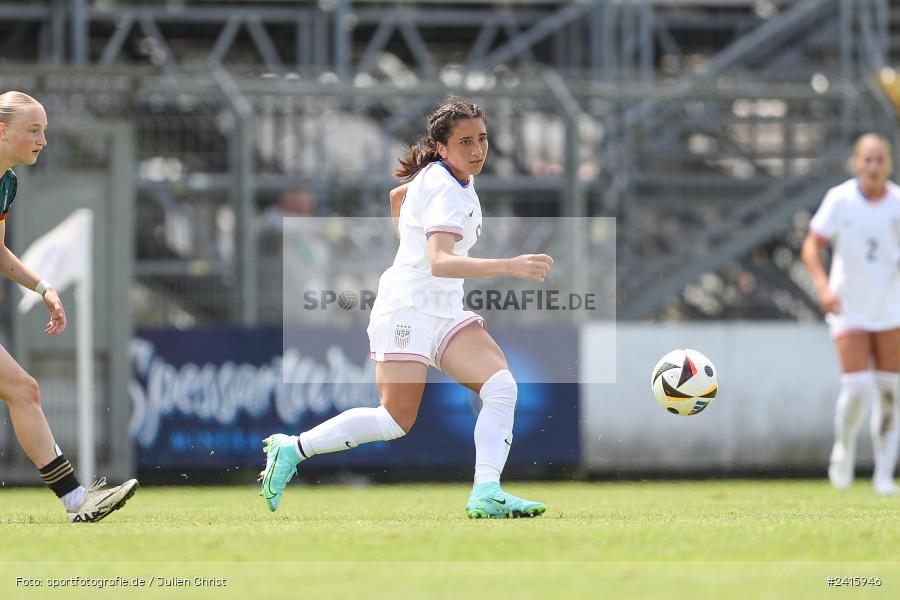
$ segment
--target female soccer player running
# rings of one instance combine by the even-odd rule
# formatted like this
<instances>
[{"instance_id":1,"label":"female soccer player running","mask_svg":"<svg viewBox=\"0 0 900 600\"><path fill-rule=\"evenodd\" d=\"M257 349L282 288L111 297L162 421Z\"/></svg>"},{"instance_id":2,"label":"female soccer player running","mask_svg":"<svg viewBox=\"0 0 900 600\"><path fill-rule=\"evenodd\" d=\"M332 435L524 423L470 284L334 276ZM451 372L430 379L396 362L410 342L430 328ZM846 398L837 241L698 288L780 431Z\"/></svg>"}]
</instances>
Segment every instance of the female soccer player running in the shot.
<instances>
[{"instance_id":1,"label":"female soccer player running","mask_svg":"<svg viewBox=\"0 0 900 600\"><path fill-rule=\"evenodd\" d=\"M368 330L372 357L376 362L376 383L382 403L378 408L352 408L297 436L275 434L263 441L267 464L261 475L263 496L272 512L277 509L283 492L300 462L318 454L350 449L367 442L397 439L409 432L417 416L429 366L435 367L479 394L484 404L477 418L474 434L476 453L474 485L465 511L470 518L534 517L546 511L544 504L515 497L502 491L498 482L511 446L517 384L498 345L484 329L482 317L463 309L463 279L505 275L543 282L553 260L545 254L519 256L511 259L477 259L467 255L481 233L482 215L473 177L481 172L488 150L485 116L479 106L451 97L427 117L427 135L408 151L395 174L408 181L391 193L392 214L401 243L392 266L382 275Z\"/></svg>"},{"instance_id":2,"label":"female soccer player running","mask_svg":"<svg viewBox=\"0 0 900 600\"><path fill-rule=\"evenodd\" d=\"M897 490L893 477L897 461L900 424L900 296L900 187L888 180L892 170L891 149L887 141L878 135L866 134L859 138L854 146L852 162L856 177L830 190L810 223L810 230L803 244L802 257L814 280L820 304L835 340L843 372L835 417L835 439L828 472L831 483L838 489L847 489L853 483L856 439L865 405L871 403L871 431L875 460L873 487L881 495L895 494ZM821 251L829 243L834 247L830 276L826 276Z\"/></svg>"},{"instance_id":3,"label":"female soccer player running","mask_svg":"<svg viewBox=\"0 0 900 600\"><path fill-rule=\"evenodd\" d=\"M75 476L73 468L57 446L41 407L41 397L37 382L0 346L0 395L7 404L16 436L25 453L38 469L43 480L62 501L71 522L90 522L99 521L124 505L137 489L138 482L132 479L119 486L103 489L105 478L89 489L82 487ZM11 168L18 164L34 165L46 144L47 117L41 104L24 93L12 91L0 95L0 198L3 206L0 215L0 273L19 284L40 294L50 314L50 320L43 332L48 335L58 335L64 332L67 324L65 312L56 290L20 261L4 244L7 215L16 196L17 180Z\"/></svg>"}]
</instances>

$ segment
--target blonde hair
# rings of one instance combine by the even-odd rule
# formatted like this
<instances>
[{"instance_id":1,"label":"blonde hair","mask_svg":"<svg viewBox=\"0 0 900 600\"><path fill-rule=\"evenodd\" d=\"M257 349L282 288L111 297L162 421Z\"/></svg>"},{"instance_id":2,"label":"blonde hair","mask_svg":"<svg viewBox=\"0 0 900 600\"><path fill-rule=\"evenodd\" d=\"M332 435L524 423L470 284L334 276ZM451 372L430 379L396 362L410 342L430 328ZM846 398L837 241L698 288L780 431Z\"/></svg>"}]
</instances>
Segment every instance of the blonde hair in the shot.
<instances>
[{"instance_id":1,"label":"blonde hair","mask_svg":"<svg viewBox=\"0 0 900 600\"><path fill-rule=\"evenodd\" d=\"M39 104L39 102L30 96L22 92L16 91L10 91L0 95L0 122L4 123L8 125L12 122L16 115L29 106L33 104Z\"/></svg>"},{"instance_id":2,"label":"blonde hair","mask_svg":"<svg viewBox=\"0 0 900 600\"><path fill-rule=\"evenodd\" d=\"M879 134L870 132L862 135L858 138L854 144L852 154L854 158L858 156L864 142L871 141L877 141L882 143L886 147L888 156L891 157L893 152L891 143L884 137Z\"/></svg>"}]
</instances>

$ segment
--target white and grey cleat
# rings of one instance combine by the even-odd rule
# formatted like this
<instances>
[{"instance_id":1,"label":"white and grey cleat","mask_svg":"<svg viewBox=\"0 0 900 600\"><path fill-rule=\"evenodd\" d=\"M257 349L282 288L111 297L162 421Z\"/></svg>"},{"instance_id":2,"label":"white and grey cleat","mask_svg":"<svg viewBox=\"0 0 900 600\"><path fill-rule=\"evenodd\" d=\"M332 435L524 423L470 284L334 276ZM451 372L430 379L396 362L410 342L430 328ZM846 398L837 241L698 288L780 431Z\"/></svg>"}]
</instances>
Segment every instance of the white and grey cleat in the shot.
<instances>
[{"instance_id":1,"label":"white and grey cleat","mask_svg":"<svg viewBox=\"0 0 900 600\"><path fill-rule=\"evenodd\" d=\"M854 453L836 444L832 452L828 472L829 479L833 487L839 490L847 490L852 486L854 479Z\"/></svg>"},{"instance_id":2,"label":"white and grey cleat","mask_svg":"<svg viewBox=\"0 0 900 600\"><path fill-rule=\"evenodd\" d=\"M113 512L123 507L128 499L132 497L139 486L137 479L131 479L118 486L106 488L106 478L102 477L86 490L84 501L78 508L67 512L69 521L73 523L84 523L100 521Z\"/></svg>"}]
</instances>

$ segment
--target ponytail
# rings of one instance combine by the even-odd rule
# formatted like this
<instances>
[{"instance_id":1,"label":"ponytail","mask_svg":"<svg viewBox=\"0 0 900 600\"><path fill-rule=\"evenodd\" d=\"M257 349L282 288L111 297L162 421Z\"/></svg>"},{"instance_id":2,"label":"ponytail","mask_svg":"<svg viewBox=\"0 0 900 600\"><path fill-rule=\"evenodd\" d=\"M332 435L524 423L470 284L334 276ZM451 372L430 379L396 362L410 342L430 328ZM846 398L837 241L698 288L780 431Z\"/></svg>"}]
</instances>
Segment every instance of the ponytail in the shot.
<instances>
[{"instance_id":1,"label":"ponytail","mask_svg":"<svg viewBox=\"0 0 900 600\"><path fill-rule=\"evenodd\" d=\"M405 156L400 159L400 165L394 172L395 176L406 181L412 179L414 175L430 163L440 159L435 140L428 136L423 136L416 144L405 149Z\"/></svg>"}]
</instances>

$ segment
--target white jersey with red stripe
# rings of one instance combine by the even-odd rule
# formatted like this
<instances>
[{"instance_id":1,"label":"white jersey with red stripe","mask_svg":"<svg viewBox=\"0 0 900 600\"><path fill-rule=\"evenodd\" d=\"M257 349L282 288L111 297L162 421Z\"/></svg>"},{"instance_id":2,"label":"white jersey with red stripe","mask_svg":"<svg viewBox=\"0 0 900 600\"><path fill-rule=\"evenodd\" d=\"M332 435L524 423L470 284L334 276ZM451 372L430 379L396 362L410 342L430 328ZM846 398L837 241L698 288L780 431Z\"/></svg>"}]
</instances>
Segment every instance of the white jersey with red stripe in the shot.
<instances>
[{"instance_id":1,"label":"white jersey with red stripe","mask_svg":"<svg viewBox=\"0 0 900 600\"><path fill-rule=\"evenodd\" d=\"M442 318L455 318L463 309L464 280L459 278L436 277L432 275L429 261L428 236L440 232L453 234L457 240L452 249L455 255L466 257L481 233L482 214L479 200L474 188L474 176L466 182L459 181L442 161L438 161L425 166L412 180L401 208L399 220L400 244L393 263L380 278L377 296L370 319L375 321L394 311L412 308L420 313Z\"/></svg>"},{"instance_id":2,"label":"white jersey with red stripe","mask_svg":"<svg viewBox=\"0 0 900 600\"><path fill-rule=\"evenodd\" d=\"M841 302L841 315L828 315L834 334L852 330L878 331L900 327L900 187L892 182L887 182L887 192L881 199L869 200L862 193L857 179L851 179L828 191L820 207L810 222L810 227L814 233L830 241L832 248L832 263L829 276L829 285Z\"/></svg>"}]
</instances>

